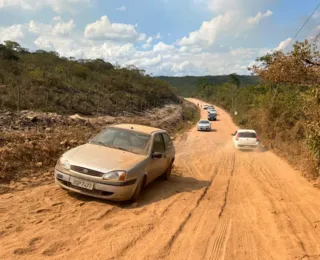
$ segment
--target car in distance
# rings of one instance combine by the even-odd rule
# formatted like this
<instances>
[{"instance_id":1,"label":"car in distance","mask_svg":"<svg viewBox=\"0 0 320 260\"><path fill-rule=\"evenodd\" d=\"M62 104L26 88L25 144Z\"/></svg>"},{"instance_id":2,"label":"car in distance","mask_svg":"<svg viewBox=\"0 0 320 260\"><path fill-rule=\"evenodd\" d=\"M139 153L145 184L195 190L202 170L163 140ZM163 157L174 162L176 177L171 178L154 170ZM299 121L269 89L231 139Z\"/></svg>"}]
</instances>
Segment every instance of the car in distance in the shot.
<instances>
[{"instance_id":1,"label":"car in distance","mask_svg":"<svg viewBox=\"0 0 320 260\"><path fill-rule=\"evenodd\" d=\"M208 120L211 121L216 121L217 120L217 116L216 112L212 112L208 113Z\"/></svg>"},{"instance_id":2,"label":"car in distance","mask_svg":"<svg viewBox=\"0 0 320 260\"><path fill-rule=\"evenodd\" d=\"M258 148L259 144L259 138L255 130L249 129L238 129L233 135L232 133L233 138L232 139L234 144L237 149L254 149Z\"/></svg>"},{"instance_id":3,"label":"car in distance","mask_svg":"<svg viewBox=\"0 0 320 260\"><path fill-rule=\"evenodd\" d=\"M211 129L211 125L210 121L206 120L200 120L197 125L197 130L200 131L210 131Z\"/></svg>"},{"instance_id":4,"label":"car in distance","mask_svg":"<svg viewBox=\"0 0 320 260\"><path fill-rule=\"evenodd\" d=\"M215 109L209 108L207 110L208 113L217 113Z\"/></svg>"},{"instance_id":5,"label":"car in distance","mask_svg":"<svg viewBox=\"0 0 320 260\"><path fill-rule=\"evenodd\" d=\"M169 179L175 158L175 149L170 136L165 130L145 126L129 124L120 124L109 127L93 138L86 144L77 147L68 151L59 158L55 168L55 180L58 185L65 189L75 192L99 198L119 201L128 200L136 201L144 187L161 175L165 179Z\"/></svg>"},{"instance_id":6,"label":"car in distance","mask_svg":"<svg viewBox=\"0 0 320 260\"><path fill-rule=\"evenodd\" d=\"M203 109L205 110L208 109L208 105L203 105Z\"/></svg>"}]
</instances>

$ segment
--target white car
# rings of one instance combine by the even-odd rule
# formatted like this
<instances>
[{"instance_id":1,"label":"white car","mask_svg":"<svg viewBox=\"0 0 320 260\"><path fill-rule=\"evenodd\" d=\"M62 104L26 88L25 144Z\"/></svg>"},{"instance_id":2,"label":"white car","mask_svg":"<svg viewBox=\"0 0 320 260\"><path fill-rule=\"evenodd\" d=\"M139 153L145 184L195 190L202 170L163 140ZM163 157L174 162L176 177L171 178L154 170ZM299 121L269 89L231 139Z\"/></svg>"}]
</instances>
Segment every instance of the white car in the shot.
<instances>
[{"instance_id":1,"label":"white car","mask_svg":"<svg viewBox=\"0 0 320 260\"><path fill-rule=\"evenodd\" d=\"M208 107L208 105L203 105L203 109L205 109L205 111Z\"/></svg>"},{"instance_id":2,"label":"white car","mask_svg":"<svg viewBox=\"0 0 320 260\"><path fill-rule=\"evenodd\" d=\"M197 130L200 131L210 131L211 129L211 122L208 120L200 120L197 125Z\"/></svg>"},{"instance_id":3,"label":"white car","mask_svg":"<svg viewBox=\"0 0 320 260\"><path fill-rule=\"evenodd\" d=\"M247 129L238 129L233 135L232 133L233 138L232 139L234 144L237 149L254 149L258 148L259 144L259 138L255 130Z\"/></svg>"}]
</instances>

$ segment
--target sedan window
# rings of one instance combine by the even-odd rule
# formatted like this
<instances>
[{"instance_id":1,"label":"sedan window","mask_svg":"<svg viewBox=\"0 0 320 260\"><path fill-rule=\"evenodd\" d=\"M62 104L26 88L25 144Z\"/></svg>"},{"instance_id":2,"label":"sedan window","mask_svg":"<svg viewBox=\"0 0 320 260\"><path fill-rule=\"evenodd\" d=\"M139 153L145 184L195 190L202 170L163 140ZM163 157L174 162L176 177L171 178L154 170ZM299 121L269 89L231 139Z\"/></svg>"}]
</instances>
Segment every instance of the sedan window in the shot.
<instances>
[{"instance_id":1,"label":"sedan window","mask_svg":"<svg viewBox=\"0 0 320 260\"><path fill-rule=\"evenodd\" d=\"M161 134L157 134L156 136L155 134L153 148L153 153L156 152L163 153L165 151L163 138Z\"/></svg>"},{"instance_id":2,"label":"sedan window","mask_svg":"<svg viewBox=\"0 0 320 260\"><path fill-rule=\"evenodd\" d=\"M90 143L95 144L101 145L112 148L126 151L142 155L146 155L149 149L151 136L147 134L143 134L133 131L123 129L113 128L112 127L102 132L92 139Z\"/></svg>"},{"instance_id":3,"label":"sedan window","mask_svg":"<svg viewBox=\"0 0 320 260\"><path fill-rule=\"evenodd\" d=\"M256 138L256 133L252 132L240 132L239 135L239 137L244 138Z\"/></svg>"},{"instance_id":4,"label":"sedan window","mask_svg":"<svg viewBox=\"0 0 320 260\"><path fill-rule=\"evenodd\" d=\"M168 134L162 134L163 136L164 141L166 150L170 150L172 147L172 143L171 139Z\"/></svg>"}]
</instances>

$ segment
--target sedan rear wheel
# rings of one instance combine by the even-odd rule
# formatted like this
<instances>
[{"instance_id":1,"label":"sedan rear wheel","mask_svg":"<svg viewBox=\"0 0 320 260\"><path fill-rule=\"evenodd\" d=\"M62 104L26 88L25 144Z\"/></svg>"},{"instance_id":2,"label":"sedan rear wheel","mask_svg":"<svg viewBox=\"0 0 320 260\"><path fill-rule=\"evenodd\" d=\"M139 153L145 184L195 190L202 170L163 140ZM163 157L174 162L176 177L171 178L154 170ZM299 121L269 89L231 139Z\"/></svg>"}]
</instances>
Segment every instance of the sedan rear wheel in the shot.
<instances>
[{"instance_id":1,"label":"sedan rear wheel","mask_svg":"<svg viewBox=\"0 0 320 260\"><path fill-rule=\"evenodd\" d=\"M163 172L162 179L167 180L169 180L171 176L171 174L173 167L173 162L171 162L168 168L165 172L164 174Z\"/></svg>"}]
</instances>

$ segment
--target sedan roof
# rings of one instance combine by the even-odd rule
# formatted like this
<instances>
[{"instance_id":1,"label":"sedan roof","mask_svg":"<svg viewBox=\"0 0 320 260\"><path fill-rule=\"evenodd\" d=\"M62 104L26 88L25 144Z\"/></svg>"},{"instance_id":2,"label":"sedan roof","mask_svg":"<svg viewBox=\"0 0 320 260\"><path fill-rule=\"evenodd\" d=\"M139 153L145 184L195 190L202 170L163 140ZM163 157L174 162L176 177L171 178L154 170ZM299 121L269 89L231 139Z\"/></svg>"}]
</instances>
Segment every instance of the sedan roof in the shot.
<instances>
[{"instance_id":1,"label":"sedan roof","mask_svg":"<svg viewBox=\"0 0 320 260\"><path fill-rule=\"evenodd\" d=\"M239 132L247 132L256 133L256 131L251 129L240 129L236 131Z\"/></svg>"},{"instance_id":2,"label":"sedan roof","mask_svg":"<svg viewBox=\"0 0 320 260\"><path fill-rule=\"evenodd\" d=\"M111 127L123 129L134 131L135 131L147 134L153 134L151 133L162 131L162 132L165 131L161 129L148 126L133 124L117 124L119 125L114 125Z\"/></svg>"}]
</instances>

